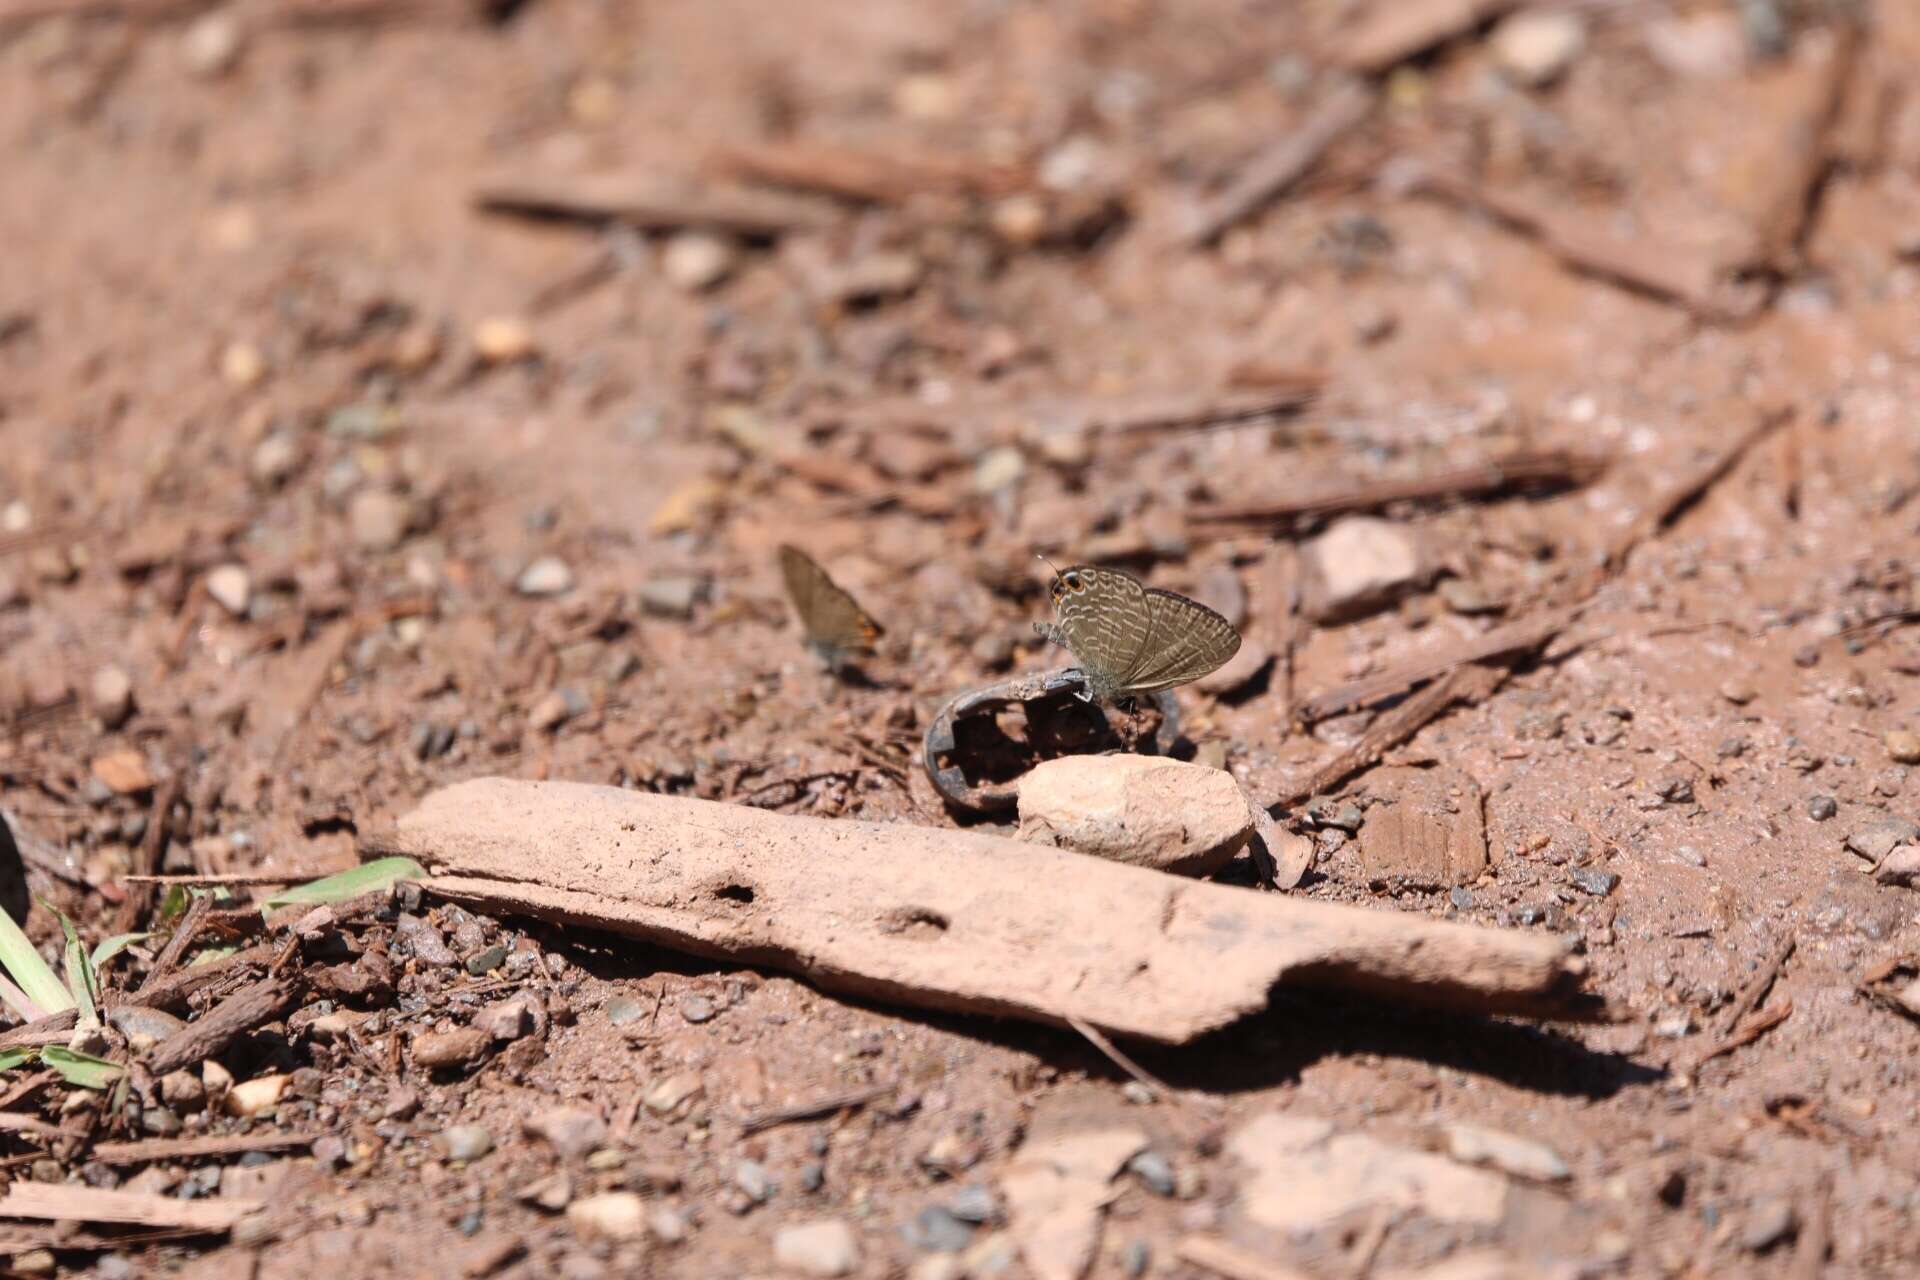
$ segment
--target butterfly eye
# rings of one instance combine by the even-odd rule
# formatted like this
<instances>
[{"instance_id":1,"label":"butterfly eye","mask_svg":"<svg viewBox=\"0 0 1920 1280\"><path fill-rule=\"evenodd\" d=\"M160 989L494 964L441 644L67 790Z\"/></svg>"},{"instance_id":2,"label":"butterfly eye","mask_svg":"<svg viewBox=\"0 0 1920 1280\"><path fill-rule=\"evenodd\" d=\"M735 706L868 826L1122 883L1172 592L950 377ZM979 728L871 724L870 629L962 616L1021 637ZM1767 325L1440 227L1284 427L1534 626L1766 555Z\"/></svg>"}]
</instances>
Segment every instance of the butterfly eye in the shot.
<instances>
[{"instance_id":1,"label":"butterfly eye","mask_svg":"<svg viewBox=\"0 0 1920 1280\"><path fill-rule=\"evenodd\" d=\"M1077 593L1085 588L1080 574L1076 572L1069 572L1062 577L1067 588L1071 591Z\"/></svg>"}]
</instances>

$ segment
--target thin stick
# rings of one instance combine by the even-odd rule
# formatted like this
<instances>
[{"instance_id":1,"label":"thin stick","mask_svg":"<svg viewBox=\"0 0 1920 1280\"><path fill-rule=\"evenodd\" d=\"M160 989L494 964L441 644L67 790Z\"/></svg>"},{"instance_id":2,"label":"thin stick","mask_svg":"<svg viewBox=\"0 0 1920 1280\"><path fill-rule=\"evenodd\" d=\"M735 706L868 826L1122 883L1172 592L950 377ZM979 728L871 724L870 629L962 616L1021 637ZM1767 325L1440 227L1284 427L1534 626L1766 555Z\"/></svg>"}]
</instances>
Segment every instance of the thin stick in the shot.
<instances>
[{"instance_id":1,"label":"thin stick","mask_svg":"<svg viewBox=\"0 0 1920 1280\"><path fill-rule=\"evenodd\" d=\"M1406 479L1365 482L1269 503L1202 506L1192 511L1189 518L1202 523L1290 525L1341 514L1375 511L1396 503L1445 501L1488 497L1523 488L1557 490L1585 487L1603 474L1609 462L1600 456L1564 450L1523 450L1479 464Z\"/></svg>"},{"instance_id":2,"label":"thin stick","mask_svg":"<svg viewBox=\"0 0 1920 1280\"><path fill-rule=\"evenodd\" d=\"M1115 1065L1139 1083L1161 1096L1172 1096L1174 1090L1163 1081L1145 1070L1120 1050L1100 1031L1076 1016L1069 1014L1066 1019L1071 1027L1081 1035Z\"/></svg>"},{"instance_id":3,"label":"thin stick","mask_svg":"<svg viewBox=\"0 0 1920 1280\"><path fill-rule=\"evenodd\" d=\"M182 797L184 789L184 774L177 770L159 789L150 812L148 826L133 859L132 873L149 876L158 869L169 839L172 810ZM136 931L144 921L152 900L151 885L141 884L131 888L114 915L112 933L122 933Z\"/></svg>"},{"instance_id":4,"label":"thin stick","mask_svg":"<svg viewBox=\"0 0 1920 1280\"><path fill-rule=\"evenodd\" d=\"M1730 1034L1742 1020L1762 1002L1775 983L1786 962L1796 950L1797 936L1789 934L1738 993L1721 1021L1721 1034Z\"/></svg>"},{"instance_id":5,"label":"thin stick","mask_svg":"<svg viewBox=\"0 0 1920 1280\"><path fill-rule=\"evenodd\" d=\"M1508 672L1502 667L1470 664L1452 669L1401 704L1382 714L1358 739L1277 800L1276 804L1293 805L1327 792L1355 774L1373 766L1392 748L1401 744L1457 702L1477 703L1489 696L1506 680Z\"/></svg>"},{"instance_id":6,"label":"thin stick","mask_svg":"<svg viewBox=\"0 0 1920 1280\"><path fill-rule=\"evenodd\" d=\"M136 992L136 998L151 989L157 988L173 971L205 922L212 909L212 895L195 895L156 962Z\"/></svg>"},{"instance_id":7,"label":"thin stick","mask_svg":"<svg viewBox=\"0 0 1920 1280\"><path fill-rule=\"evenodd\" d=\"M1462 35L1517 6L1518 0L1400 0L1393 4L1377 6L1328 53L1330 62L1372 76L1389 70L1397 64Z\"/></svg>"},{"instance_id":8,"label":"thin stick","mask_svg":"<svg viewBox=\"0 0 1920 1280\"><path fill-rule=\"evenodd\" d=\"M309 878L310 874L292 873L241 872L237 873L177 874L131 874L120 877L124 883L139 883L163 886L242 886L291 884Z\"/></svg>"},{"instance_id":9,"label":"thin stick","mask_svg":"<svg viewBox=\"0 0 1920 1280\"><path fill-rule=\"evenodd\" d=\"M1371 85L1351 80L1343 82L1293 131L1254 157L1227 188L1203 206L1191 228L1181 238L1188 247L1211 245L1225 231L1270 203L1311 170L1332 145L1364 121L1372 110L1376 94Z\"/></svg>"},{"instance_id":10,"label":"thin stick","mask_svg":"<svg viewBox=\"0 0 1920 1280\"><path fill-rule=\"evenodd\" d=\"M787 1106L769 1109L742 1119L740 1125L743 1136L786 1124L819 1118L870 1102L895 1091L898 1085L890 1082L845 1090Z\"/></svg>"},{"instance_id":11,"label":"thin stick","mask_svg":"<svg viewBox=\"0 0 1920 1280\"><path fill-rule=\"evenodd\" d=\"M1692 1063L1692 1069L1695 1073L1708 1062L1752 1043L1783 1022L1792 1014L1794 1007L1791 1000L1783 1000L1780 1004L1757 1015L1699 1055Z\"/></svg>"},{"instance_id":12,"label":"thin stick","mask_svg":"<svg viewBox=\"0 0 1920 1280\"><path fill-rule=\"evenodd\" d=\"M109 1164L128 1164L277 1150L311 1145L317 1135L300 1133L273 1133L256 1135L238 1135L149 1140L98 1144L88 1153L90 1158Z\"/></svg>"},{"instance_id":13,"label":"thin stick","mask_svg":"<svg viewBox=\"0 0 1920 1280\"><path fill-rule=\"evenodd\" d=\"M278 1016L294 1000L299 983L270 977L240 990L194 1022L161 1042L148 1058L147 1066L156 1078L213 1057L239 1037Z\"/></svg>"},{"instance_id":14,"label":"thin stick","mask_svg":"<svg viewBox=\"0 0 1920 1280\"><path fill-rule=\"evenodd\" d=\"M1440 652L1412 657L1381 672L1325 690L1301 704L1300 717L1309 724L1379 700L1466 664L1484 662L1537 649L1557 635L1578 616L1578 608L1567 608L1520 620Z\"/></svg>"}]
</instances>

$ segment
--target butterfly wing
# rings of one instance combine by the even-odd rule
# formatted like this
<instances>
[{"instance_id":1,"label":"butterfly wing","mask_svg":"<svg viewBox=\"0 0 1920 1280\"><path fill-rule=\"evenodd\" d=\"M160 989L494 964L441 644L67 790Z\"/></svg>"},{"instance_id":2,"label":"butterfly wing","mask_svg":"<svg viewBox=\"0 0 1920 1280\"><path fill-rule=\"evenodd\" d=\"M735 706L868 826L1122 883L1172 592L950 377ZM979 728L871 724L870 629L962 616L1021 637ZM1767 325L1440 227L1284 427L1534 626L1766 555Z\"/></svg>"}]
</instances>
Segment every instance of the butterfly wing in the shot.
<instances>
[{"instance_id":1,"label":"butterfly wing","mask_svg":"<svg viewBox=\"0 0 1920 1280\"><path fill-rule=\"evenodd\" d=\"M1064 596L1058 604L1058 630L1098 694L1119 683L1118 677L1138 663L1147 642L1150 618L1146 589L1139 581L1122 572L1079 566L1067 572L1079 574L1086 584L1085 590Z\"/></svg>"},{"instance_id":2,"label":"butterfly wing","mask_svg":"<svg viewBox=\"0 0 1920 1280\"><path fill-rule=\"evenodd\" d=\"M1117 682L1126 694L1149 693L1187 683L1214 671L1234 656L1241 644L1241 636L1225 617L1204 605L1173 592L1156 588L1145 590L1149 642L1133 667Z\"/></svg>"},{"instance_id":3,"label":"butterfly wing","mask_svg":"<svg viewBox=\"0 0 1920 1280\"><path fill-rule=\"evenodd\" d=\"M885 633L878 623L807 554L788 544L780 548L781 567L787 590L810 644L834 660L849 652L872 652L876 640Z\"/></svg>"}]
</instances>

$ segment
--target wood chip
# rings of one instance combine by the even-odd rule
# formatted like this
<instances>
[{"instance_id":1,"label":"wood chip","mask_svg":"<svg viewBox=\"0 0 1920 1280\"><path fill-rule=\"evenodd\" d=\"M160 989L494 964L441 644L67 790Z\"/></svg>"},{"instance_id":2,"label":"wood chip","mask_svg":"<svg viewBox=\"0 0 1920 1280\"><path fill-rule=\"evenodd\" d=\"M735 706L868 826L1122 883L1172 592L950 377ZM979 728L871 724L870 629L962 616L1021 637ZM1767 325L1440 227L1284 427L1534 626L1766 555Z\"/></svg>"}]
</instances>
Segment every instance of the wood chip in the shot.
<instances>
[{"instance_id":1,"label":"wood chip","mask_svg":"<svg viewBox=\"0 0 1920 1280\"><path fill-rule=\"evenodd\" d=\"M311 1145L317 1135L297 1133L266 1134L154 1139L139 1141L98 1144L91 1149L89 1157L107 1164L120 1165L279 1150Z\"/></svg>"},{"instance_id":2,"label":"wood chip","mask_svg":"<svg viewBox=\"0 0 1920 1280\"><path fill-rule=\"evenodd\" d=\"M215 1232L227 1230L243 1218L263 1207L260 1201L218 1198L185 1200L162 1195L99 1189L71 1184L22 1181L13 1183L0 1201L0 1217L122 1224Z\"/></svg>"},{"instance_id":3,"label":"wood chip","mask_svg":"<svg viewBox=\"0 0 1920 1280\"><path fill-rule=\"evenodd\" d=\"M1327 52L1328 61L1345 68L1370 75L1381 73L1442 43L1462 35L1518 6L1519 0L1396 0L1371 6L1367 18L1350 29Z\"/></svg>"}]
</instances>

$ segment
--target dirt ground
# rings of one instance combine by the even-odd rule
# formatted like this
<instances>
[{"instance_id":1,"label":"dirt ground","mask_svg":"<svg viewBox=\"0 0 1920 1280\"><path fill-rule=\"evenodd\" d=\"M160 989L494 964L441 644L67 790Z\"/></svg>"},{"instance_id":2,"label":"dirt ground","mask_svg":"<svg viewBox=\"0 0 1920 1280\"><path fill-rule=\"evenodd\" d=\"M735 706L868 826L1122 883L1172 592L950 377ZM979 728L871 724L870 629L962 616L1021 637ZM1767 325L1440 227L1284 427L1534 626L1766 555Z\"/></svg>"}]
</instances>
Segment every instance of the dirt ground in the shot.
<instances>
[{"instance_id":1,"label":"dirt ground","mask_svg":"<svg viewBox=\"0 0 1920 1280\"><path fill-rule=\"evenodd\" d=\"M1185 744L1271 804L1392 709L1401 692L1316 719L1312 695L1568 605L1575 619L1488 667L1491 683L1319 798L1275 810L1317 848L1297 895L1574 938L1613 1021L1546 1025L1283 993L1266 1016L1180 1049L1121 1046L1167 1089L1143 1086L1070 1031L845 1002L793 979L406 895L308 945L304 994L175 1082L103 1095L18 1068L6 1083L8 1177L270 1205L225 1234L16 1218L0 1230L19 1273L404 1276L1072 1275L1022 1246L1020 1150L1063 1128L1133 1135L1088 1215L1092 1276L1897 1276L1920 1254L1920 988L1899 997L1920 947L1916 714L1920 216L1920 8L1900 3L1569 1L1532 30L1457 22L1381 59L1355 53L1369 19L1463 7L1336 0L586 3L62 3L0 9L0 793L34 892L71 913L89 942L151 918L130 874L321 876L437 786L484 775L581 780L826 816L995 829L947 810L919 770L921 732L962 690L1065 661L1035 638L1052 560L1116 564L1221 608L1272 661L1237 682L1180 689ZM1485 868L1379 878L1352 827L1438 769L1485 801ZM1325 495L1375 518L1416 563L1349 621L1312 616L1325 515L1226 517ZM864 680L836 680L801 647L775 558L782 541L806 547L887 629ZM1342 93L1341 63L1357 67L1365 105L1273 195L1196 238L1196 213ZM1275 1124L1321 1121L1364 1170L1352 1203L1301 1208L1353 1167L1264 1155ZM1484 476L1518 450L1603 462L1542 491ZM105 1160L99 1145L203 1135L261 1138L202 1158ZM435 1070L418 1037L498 1020L518 996L512 1032ZM278 1106L200 1108L223 1074L282 1079ZM604 217L583 176L653 191L646 215ZM1496 1131L1470 1213L1453 1179L1476 1160L1457 1125ZM561 213L483 206L481 193L539 181ZM1237 421L1231 407L1272 388L1312 388L1304 404ZM858 1100L755 1132L745 1118L835 1095ZM259 915L210 919L201 941L254 945ZM157 964L158 939L115 962L116 985ZM54 956L60 927L35 909L27 929ZM112 1052L133 1061L153 1039L119 1028Z\"/></svg>"}]
</instances>

